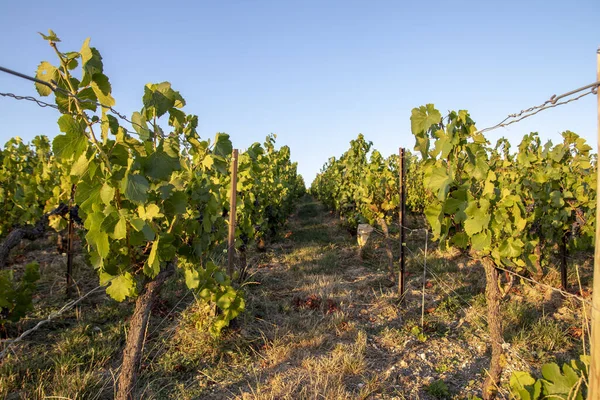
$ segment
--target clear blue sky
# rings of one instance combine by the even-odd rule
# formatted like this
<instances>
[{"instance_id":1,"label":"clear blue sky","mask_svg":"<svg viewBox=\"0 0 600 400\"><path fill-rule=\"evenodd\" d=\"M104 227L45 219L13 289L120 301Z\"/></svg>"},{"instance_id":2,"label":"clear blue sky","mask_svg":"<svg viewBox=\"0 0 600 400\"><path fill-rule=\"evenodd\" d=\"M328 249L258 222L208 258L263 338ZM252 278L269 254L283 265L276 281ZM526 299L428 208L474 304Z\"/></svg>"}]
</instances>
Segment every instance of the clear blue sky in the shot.
<instances>
[{"instance_id":1,"label":"clear blue sky","mask_svg":"<svg viewBox=\"0 0 600 400\"><path fill-rule=\"evenodd\" d=\"M0 43L0 65L33 75L40 60L54 60L52 51L36 32L51 28L63 39L61 50L78 50L86 36L101 51L117 103L116 108L129 115L140 108L144 84L168 80L187 99L187 111L199 115L201 136L212 138L217 131L230 133L235 146L242 149L272 132L278 134L278 144L288 144L308 185L329 156L339 156L348 146L348 142L362 132L386 156L401 146L414 147L409 120L412 107L432 102L443 112L452 109L468 109L480 128L495 124L509 114L542 102L549 97L595 81L596 50L600 44L600 0L547 1L305 1L244 1L136 2L123 0L95 2L5 2L0 8L0 24L3 34ZM525 133L538 130L543 138L558 140L561 130L572 129L596 145L596 101L591 95L575 103L546 111L522 123L488 134L493 140L506 135L514 144ZM56 135L57 111L0 97L0 143L15 135L28 140L37 134ZM0 92L37 96L32 84L0 73Z\"/></svg>"}]
</instances>

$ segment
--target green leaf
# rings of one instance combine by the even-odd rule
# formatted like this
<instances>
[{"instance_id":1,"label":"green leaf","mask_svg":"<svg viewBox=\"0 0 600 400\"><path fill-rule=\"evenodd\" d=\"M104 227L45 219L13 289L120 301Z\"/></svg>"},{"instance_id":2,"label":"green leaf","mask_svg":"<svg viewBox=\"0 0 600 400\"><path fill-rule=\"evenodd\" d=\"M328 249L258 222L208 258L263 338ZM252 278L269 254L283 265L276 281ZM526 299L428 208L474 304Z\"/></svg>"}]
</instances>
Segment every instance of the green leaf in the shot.
<instances>
[{"instance_id":1,"label":"green leaf","mask_svg":"<svg viewBox=\"0 0 600 400\"><path fill-rule=\"evenodd\" d=\"M156 277L160 271L160 261L158 255L158 249L160 237L158 237L153 243L149 256L144 266L144 273L151 278Z\"/></svg>"},{"instance_id":2,"label":"green leaf","mask_svg":"<svg viewBox=\"0 0 600 400\"><path fill-rule=\"evenodd\" d=\"M199 287L200 281L199 274L197 270L192 268L189 268L184 271L186 286L190 289L196 289Z\"/></svg>"},{"instance_id":3,"label":"green leaf","mask_svg":"<svg viewBox=\"0 0 600 400\"><path fill-rule=\"evenodd\" d=\"M438 203L431 203L425 210L425 216L431 227L434 235L434 241L438 238L441 232L442 205Z\"/></svg>"},{"instance_id":4,"label":"green leaf","mask_svg":"<svg viewBox=\"0 0 600 400\"><path fill-rule=\"evenodd\" d=\"M61 132L68 134L77 135L84 135L85 129L85 125L82 120L81 122L76 121L72 115L62 115L58 120L58 124Z\"/></svg>"},{"instance_id":5,"label":"green leaf","mask_svg":"<svg viewBox=\"0 0 600 400\"><path fill-rule=\"evenodd\" d=\"M169 214L172 215L182 214L186 212L188 204L188 199L185 193L181 192L172 192L171 196L165 202L164 210Z\"/></svg>"},{"instance_id":6,"label":"green leaf","mask_svg":"<svg viewBox=\"0 0 600 400\"><path fill-rule=\"evenodd\" d=\"M522 253L523 248L524 244L520 239L508 238L502 242L499 248L499 252L502 257L513 258L519 257Z\"/></svg>"},{"instance_id":7,"label":"green leaf","mask_svg":"<svg viewBox=\"0 0 600 400\"><path fill-rule=\"evenodd\" d=\"M94 91L90 86L81 90L77 94L77 98L82 101L79 102L81 108L85 110L91 110L95 112L97 109L97 105L98 99ZM69 100L62 106L67 110L72 99L67 99ZM101 131L104 132L104 124Z\"/></svg>"},{"instance_id":8,"label":"green leaf","mask_svg":"<svg viewBox=\"0 0 600 400\"><path fill-rule=\"evenodd\" d=\"M168 156L162 149L158 149L145 160L144 165L146 175L151 179L167 181L170 179L172 173L180 169L179 159Z\"/></svg>"},{"instance_id":9,"label":"green leaf","mask_svg":"<svg viewBox=\"0 0 600 400\"><path fill-rule=\"evenodd\" d=\"M482 231L483 229L488 227L490 220L490 215L487 211L477 206L477 202L471 201L465 211L467 218L464 224L465 232L471 237L476 234Z\"/></svg>"},{"instance_id":10,"label":"green leaf","mask_svg":"<svg viewBox=\"0 0 600 400\"><path fill-rule=\"evenodd\" d=\"M460 199L456 199L452 197L448 197L444 203L444 208L443 206L444 213L451 215L455 214L460 211L464 211L467 205L467 201Z\"/></svg>"},{"instance_id":11,"label":"green leaf","mask_svg":"<svg viewBox=\"0 0 600 400\"><path fill-rule=\"evenodd\" d=\"M452 177L448 175L446 169L435 165L431 166L431 170L426 183L427 187L435 193L437 193L437 197L440 201L444 201L449 192L450 186L453 181Z\"/></svg>"},{"instance_id":12,"label":"green leaf","mask_svg":"<svg viewBox=\"0 0 600 400\"><path fill-rule=\"evenodd\" d=\"M513 393L518 395L521 400L536 400L540 398L541 392L541 382L535 380L529 373L521 371L516 371L512 373L510 380L510 386Z\"/></svg>"},{"instance_id":13,"label":"green leaf","mask_svg":"<svg viewBox=\"0 0 600 400\"><path fill-rule=\"evenodd\" d=\"M550 197L552 206L555 208L559 208L563 207L565 203L561 192L557 190L550 192Z\"/></svg>"},{"instance_id":14,"label":"green leaf","mask_svg":"<svg viewBox=\"0 0 600 400\"><path fill-rule=\"evenodd\" d=\"M82 153L79 157L73 164L71 167L70 174L71 176L80 177L86 173L88 169L89 162L87 158L85 153Z\"/></svg>"},{"instance_id":15,"label":"green leaf","mask_svg":"<svg viewBox=\"0 0 600 400\"><path fill-rule=\"evenodd\" d=\"M138 208L138 213L139 217L147 221L151 221L155 218L162 217L163 215L160 211L160 209L156 204L152 203L146 206L140 205Z\"/></svg>"},{"instance_id":16,"label":"green leaf","mask_svg":"<svg viewBox=\"0 0 600 400\"><path fill-rule=\"evenodd\" d=\"M80 51L82 62L83 73L82 80L79 85L82 88L89 85L91 82L94 74L103 72L103 67L102 58L99 52L94 48L89 46L90 38L87 38L84 42Z\"/></svg>"},{"instance_id":17,"label":"green leaf","mask_svg":"<svg viewBox=\"0 0 600 400\"><path fill-rule=\"evenodd\" d=\"M143 101L146 118L149 119L156 117L161 117L173 107L181 108L185 103L179 92L172 90L170 82L164 82L157 84L147 84L144 89Z\"/></svg>"},{"instance_id":18,"label":"green leaf","mask_svg":"<svg viewBox=\"0 0 600 400\"><path fill-rule=\"evenodd\" d=\"M124 181L124 194L127 199L135 203L144 203L147 201L148 191L150 186L148 180L144 176L137 174L128 174Z\"/></svg>"},{"instance_id":19,"label":"green leaf","mask_svg":"<svg viewBox=\"0 0 600 400\"><path fill-rule=\"evenodd\" d=\"M120 144L115 144L110 153L109 157L109 161L114 165L127 166L130 155L127 149L124 145Z\"/></svg>"},{"instance_id":20,"label":"green leaf","mask_svg":"<svg viewBox=\"0 0 600 400\"><path fill-rule=\"evenodd\" d=\"M149 224L146 223L143 227L142 230L142 232L144 236L147 241L152 241L155 239L156 235L156 234Z\"/></svg>"},{"instance_id":21,"label":"green leaf","mask_svg":"<svg viewBox=\"0 0 600 400\"><path fill-rule=\"evenodd\" d=\"M469 239L468 235L464 232L458 232L452 237L451 242L454 245L459 248L467 248L469 243Z\"/></svg>"},{"instance_id":22,"label":"green leaf","mask_svg":"<svg viewBox=\"0 0 600 400\"><path fill-rule=\"evenodd\" d=\"M100 191L100 197L104 204L109 205L114 198L115 194L115 188L112 187L106 183L104 183Z\"/></svg>"},{"instance_id":23,"label":"green leaf","mask_svg":"<svg viewBox=\"0 0 600 400\"><path fill-rule=\"evenodd\" d=\"M57 80L58 75L58 71L53 65L48 62L44 61L39 65L35 75L36 79L49 83L53 80ZM53 91L50 87L36 82L35 87L40 96L49 96Z\"/></svg>"},{"instance_id":24,"label":"green leaf","mask_svg":"<svg viewBox=\"0 0 600 400\"><path fill-rule=\"evenodd\" d=\"M471 172L473 177L474 178L478 180L483 180L487 176L489 168L489 166L485 160L480 158L477 158L475 165L473 169Z\"/></svg>"},{"instance_id":25,"label":"green leaf","mask_svg":"<svg viewBox=\"0 0 600 400\"><path fill-rule=\"evenodd\" d=\"M430 141L428 134L424 132L415 135L416 143L414 147L415 150L420 152L424 160L428 158L429 146Z\"/></svg>"},{"instance_id":26,"label":"green leaf","mask_svg":"<svg viewBox=\"0 0 600 400\"><path fill-rule=\"evenodd\" d=\"M118 134L119 126L118 120L113 115L107 114L106 112L102 114L101 123L101 128L103 140L106 141L108 138L108 134L109 132L116 136ZM111 152L112 154L112 149Z\"/></svg>"},{"instance_id":27,"label":"green leaf","mask_svg":"<svg viewBox=\"0 0 600 400\"><path fill-rule=\"evenodd\" d=\"M450 136L445 134L443 130L439 130L435 133L438 137L435 143L435 150L432 154L440 154L440 159L446 159L453 148L453 142Z\"/></svg>"},{"instance_id":28,"label":"green leaf","mask_svg":"<svg viewBox=\"0 0 600 400\"><path fill-rule=\"evenodd\" d=\"M478 251L487 251L490 249L492 236L489 230L486 229L481 232L473 235L471 238L471 246L473 250Z\"/></svg>"},{"instance_id":29,"label":"green leaf","mask_svg":"<svg viewBox=\"0 0 600 400\"><path fill-rule=\"evenodd\" d=\"M111 94L111 86L109 80L107 76L101 73L96 73L92 75L91 89L92 88L99 101L102 105L111 107L115 105L115 101Z\"/></svg>"},{"instance_id":30,"label":"green leaf","mask_svg":"<svg viewBox=\"0 0 600 400\"><path fill-rule=\"evenodd\" d=\"M119 220L115 226L113 235L114 239L118 240L125 239L127 235L127 222L125 218L126 217L120 217Z\"/></svg>"},{"instance_id":31,"label":"green leaf","mask_svg":"<svg viewBox=\"0 0 600 400\"><path fill-rule=\"evenodd\" d=\"M86 239L88 243L94 247L101 258L106 258L109 253L109 241L108 234L98 229L88 231L86 235Z\"/></svg>"},{"instance_id":32,"label":"green leaf","mask_svg":"<svg viewBox=\"0 0 600 400\"><path fill-rule=\"evenodd\" d=\"M173 234L167 233L162 233L158 251L159 258L162 260L173 260L176 256L177 250L173 243L175 238Z\"/></svg>"},{"instance_id":33,"label":"green leaf","mask_svg":"<svg viewBox=\"0 0 600 400\"><path fill-rule=\"evenodd\" d=\"M85 151L88 145L88 139L84 132L84 127L70 115L65 114L59 118L58 123L60 130L66 134L56 136L52 145L54 154L57 158L67 160L79 158Z\"/></svg>"},{"instance_id":34,"label":"green leaf","mask_svg":"<svg viewBox=\"0 0 600 400\"><path fill-rule=\"evenodd\" d=\"M61 41L57 36L53 30L49 29L48 30L48 35L45 35L40 32L38 32L42 37L45 40L52 42L61 42Z\"/></svg>"},{"instance_id":35,"label":"green leaf","mask_svg":"<svg viewBox=\"0 0 600 400\"><path fill-rule=\"evenodd\" d=\"M132 115L132 125L134 129L139 135L141 140L145 141L150 139L151 133L148 127L146 119L142 114L136 111Z\"/></svg>"},{"instance_id":36,"label":"green leaf","mask_svg":"<svg viewBox=\"0 0 600 400\"><path fill-rule=\"evenodd\" d=\"M545 395L549 396L568 395L572 387L577 383L579 376L566 363L563 367L565 374L563 375L558 365L554 363L551 363L542 365L542 374L544 378L543 385L543 391Z\"/></svg>"},{"instance_id":37,"label":"green leaf","mask_svg":"<svg viewBox=\"0 0 600 400\"><path fill-rule=\"evenodd\" d=\"M235 299L237 293L233 292L227 291L217 299L217 306L222 310L227 310L231 305Z\"/></svg>"},{"instance_id":38,"label":"green leaf","mask_svg":"<svg viewBox=\"0 0 600 400\"><path fill-rule=\"evenodd\" d=\"M101 200L101 195L102 183L97 180L91 182L87 181L83 181L78 184L77 189L75 195L75 201L85 213L91 213L97 209L102 205Z\"/></svg>"},{"instance_id":39,"label":"green leaf","mask_svg":"<svg viewBox=\"0 0 600 400\"><path fill-rule=\"evenodd\" d=\"M139 218L132 218L130 222L134 229L139 232L142 231L147 224L146 223L143 219Z\"/></svg>"},{"instance_id":40,"label":"green leaf","mask_svg":"<svg viewBox=\"0 0 600 400\"><path fill-rule=\"evenodd\" d=\"M135 296L136 292L136 286L133 277L128 271L123 274L115 277L105 276L103 281L101 276L101 284L105 284L109 279L111 284L107 287L106 292L110 297L119 302L121 302L127 298Z\"/></svg>"},{"instance_id":41,"label":"green leaf","mask_svg":"<svg viewBox=\"0 0 600 400\"><path fill-rule=\"evenodd\" d=\"M214 158L210 155L207 154L202 161L202 165L207 169L211 169L214 163Z\"/></svg>"},{"instance_id":42,"label":"green leaf","mask_svg":"<svg viewBox=\"0 0 600 400\"><path fill-rule=\"evenodd\" d=\"M427 104L426 106L422 106L418 108L413 108L411 115L411 130L414 135L424 132L428 131L432 125L437 124L441 122L442 117L439 111L434 108L436 107L432 104Z\"/></svg>"},{"instance_id":43,"label":"green leaf","mask_svg":"<svg viewBox=\"0 0 600 400\"><path fill-rule=\"evenodd\" d=\"M169 111L169 123L170 125L176 127L174 128L179 128L183 126L185 122L185 117L186 119L185 113L180 110L174 109L176 108L171 108Z\"/></svg>"},{"instance_id":44,"label":"green leaf","mask_svg":"<svg viewBox=\"0 0 600 400\"><path fill-rule=\"evenodd\" d=\"M217 133L215 137L215 142L213 151L217 156L226 157L232 154L233 146L229 135L224 133Z\"/></svg>"}]
</instances>

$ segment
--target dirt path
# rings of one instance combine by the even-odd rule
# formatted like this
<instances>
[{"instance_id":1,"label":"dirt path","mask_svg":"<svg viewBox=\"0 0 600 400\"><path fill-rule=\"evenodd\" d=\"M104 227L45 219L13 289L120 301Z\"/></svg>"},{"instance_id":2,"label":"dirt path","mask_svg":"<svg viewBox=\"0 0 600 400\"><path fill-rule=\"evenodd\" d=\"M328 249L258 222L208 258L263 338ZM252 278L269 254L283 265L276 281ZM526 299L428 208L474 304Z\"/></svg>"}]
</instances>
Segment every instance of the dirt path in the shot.
<instances>
[{"instance_id":1,"label":"dirt path","mask_svg":"<svg viewBox=\"0 0 600 400\"><path fill-rule=\"evenodd\" d=\"M357 255L356 239L340 227L339 221L312 199L306 199L289 223L289 238L258 259L254 279L261 284L249 289L248 312L240 325L240 334L251 342L259 337L262 344L250 358L246 377L227 386L215 385L211 398L236 397L247 399L303 399L324 398L328 399L393 398L445 398L460 393L462 399L470 392L476 392L481 378L482 367L486 365L485 348L480 339L471 334L459 335L451 324L441 323L428 315L425 333L420 331L420 294L414 291L408 296L406 304L402 306L393 286L386 278L382 250L373 249L363 261ZM419 286L420 279L414 274L410 288ZM458 311L451 303L447 310L452 313ZM435 290L431 289L428 300L434 296Z\"/></svg>"}]
</instances>

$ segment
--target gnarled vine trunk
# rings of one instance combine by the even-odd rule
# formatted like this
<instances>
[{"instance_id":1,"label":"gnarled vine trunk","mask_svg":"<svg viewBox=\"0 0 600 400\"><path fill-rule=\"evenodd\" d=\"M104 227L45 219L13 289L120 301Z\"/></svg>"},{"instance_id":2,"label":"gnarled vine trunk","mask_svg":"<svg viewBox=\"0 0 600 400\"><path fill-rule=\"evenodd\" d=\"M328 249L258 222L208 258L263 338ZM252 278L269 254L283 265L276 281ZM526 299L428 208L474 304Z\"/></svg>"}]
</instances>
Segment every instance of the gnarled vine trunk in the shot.
<instances>
[{"instance_id":1,"label":"gnarled vine trunk","mask_svg":"<svg viewBox=\"0 0 600 400\"><path fill-rule=\"evenodd\" d=\"M38 222L34 225L30 225L13 229L0 244L0 268L5 267L7 262L10 251L21 242L22 239L36 240L42 237L45 233L48 227L49 217L53 215L60 215L64 216L68 211L68 206L64 204L61 204L54 210L42 216Z\"/></svg>"},{"instance_id":2,"label":"gnarled vine trunk","mask_svg":"<svg viewBox=\"0 0 600 400\"><path fill-rule=\"evenodd\" d=\"M135 398L135 387L143 353L143 346L145 339L146 330L152 307L165 281L174 271L174 263L170 262L165 269L158 274L156 278L146 284L144 292L137 298L134 312L130 320L126 344L123 353L123 359L115 400L131 400Z\"/></svg>"},{"instance_id":3,"label":"gnarled vine trunk","mask_svg":"<svg viewBox=\"0 0 600 400\"><path fill-rule=\"evenodd\" d=\"M500 307L501 293L499 287L499 274L492 259L486 257L482 261L486 276L486 294L488 327L490 335L492 354L488 373L483 385L483 400L493 400L496 396L500 381L501 374L505 363L504 351L502 346L503 342L503 332L500 311Z\"/></svg>"}]
</instances>

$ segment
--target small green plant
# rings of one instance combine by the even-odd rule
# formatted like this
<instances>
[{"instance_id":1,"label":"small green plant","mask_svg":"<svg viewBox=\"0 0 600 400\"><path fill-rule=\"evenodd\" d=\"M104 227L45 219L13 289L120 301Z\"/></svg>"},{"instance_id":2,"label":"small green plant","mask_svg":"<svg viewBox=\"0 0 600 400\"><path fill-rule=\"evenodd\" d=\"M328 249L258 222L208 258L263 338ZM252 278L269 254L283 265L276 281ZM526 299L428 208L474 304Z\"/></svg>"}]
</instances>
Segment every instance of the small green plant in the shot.
<instances>
[{"instance_id":1,"label":"small green plant","mask_svg":"<svg viewBox=\"0 0 600 400\"><path fill-rule=\"evenodd\" d=\"M511 392L517 399L526 400L534 400L548 398L556 398L578 400L582 400L586 398L587 386L587 377L589 369L589 356L580 356L580 360L573 360L568 364L563 364L562 371L556 363L543 364L541 372L543 377L537 380L527 372L519 371L513 372L510 381Z\"/></svg>"},{"instance_id":2,"label":"small green plant","mask_svg":"<svg viewBox=\"0 0 600 400\"><path fill-rule=\"evenodd\" d=\"M443 380L436 380L426 387L425 391L432 396L438 399L449 399L451 395L447 386Z\"/></svg>"},{"instance_id":3,"label":"small green plant","mask_svg":"<svg viewBox=\"0 0 600 400\"><path fill-rule=\"evenodd\" d=\"M422 330L419 326L413 326L415 327L411 328L411 332L419 341L424 342L426 341L428 337L427 336Z\"/></svg>"},{"instance_id":4,"label":"small green plant","mask_svg":"<svg viewBox=\"0 0 600 400\"><path fill-rule=\"evenodd\" d=\"M442 362L436 365L435 367L435 371L441 374L442 373L444 373L450 371L452 367L452 361L448 361L450 362Z\"/></svg>"},{"instance_id":5,"label":"small green plant","mask_svg":"<svg viewBox=\"0 0 600 400\"><path fill-rule=\"evenodd\" d=\"M435 310L443 315L447 315L450 316L456 314L461 307L460 302L458 298L453 296L449 296L439 303L438 307Z\"/></svg>"},{"instance_id":6,"label":"small green plant","mask_svg":"<svg viewBox=\"0 0 600 400\"><path fill-rule=\"evenodd\" d=\"M0 271L0 326L9 321L15 322L26 315L26 313L32 309L32 296L35 291L37 282L40 278L39 269L39 264L35 262L26 265L24 273L19 282L14 278L14 271L8 270Z\"/></svg>"}]
</instances>

